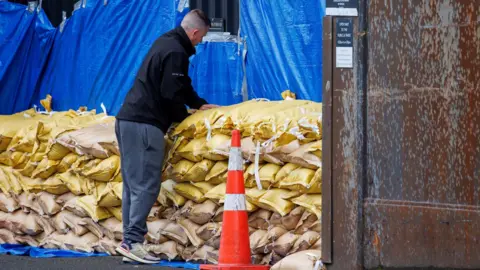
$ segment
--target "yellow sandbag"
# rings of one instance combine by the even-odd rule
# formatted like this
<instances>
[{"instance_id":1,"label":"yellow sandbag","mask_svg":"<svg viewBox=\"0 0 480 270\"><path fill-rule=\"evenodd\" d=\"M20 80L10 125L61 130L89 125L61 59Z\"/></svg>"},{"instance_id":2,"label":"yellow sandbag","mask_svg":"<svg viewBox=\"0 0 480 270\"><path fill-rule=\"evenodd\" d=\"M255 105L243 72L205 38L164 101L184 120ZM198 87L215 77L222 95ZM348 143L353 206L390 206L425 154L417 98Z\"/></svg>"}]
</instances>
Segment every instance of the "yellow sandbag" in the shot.
<instances>
[{"instance_id":1,"label":"yellow sandbag","mask_svg":"<svg viewBox=\"0 0 480 270\"><path fill-rule=\"evenodd\" d=\"M95 167L90 170L85 172L84 175L89 178L98 181L108 182L112 179L117 170L120 165L120 157L115 155L114 155L102 161Z\"/></svg>"},{"instance_id":2,"label":"yellow sandbag","mask_svg":"<svg viewBox=\"0 0 480 270\"><path fill-rule=\"evenodd\" d=\"M215 162L207 159L202 160L202 161L195 163L195 165L184 175L183 179L184 181L197 182L204 181L206 177L206 176L212 168L214 166Z\"/></svg>"},{"instance_id":3,"label":"yellow sandbag","mask_svg":"<svg viewBox=\"0 0 480 270\"><path fill-rule=\"evenodd\" d=\"M31 125L21 128L15 135L12 139L8 147L8 151L15 152L15 151L33 153L31 152L35 152L39 145L37 138L37 134L39 130L43 128L43 122L38 122Z\"/></svg>"},{"instance_id":4,"label":"yellow sandbag","mask_svg":"<svg viewBox=\"0 0 480 270\"><path fill-rule=\"evenodd\" d=\"M34 154L31 155L30 160L31 162L35 162L38 163L42 161L47 154L48 143L40 142L39 146L37 150Z\"/></svg>"},{"instance_id":5,"label":"yellow sandbag","mask_svg":"<svg viewBox=\"0 0 480 270\"><path fill-rule=\"evenodd\" d=\"M123 192L123 183L119 182L114 182L112 183L113 187L113 191L115 195L120 201L122 200Z\"/></svg>"},{"instance_id":6,"label":"yellow sandbag","mask_svg":"<svg viewBox=\"0 0 480 270\"><path fill-rule=\"evenodd\" d=\"M255 172L255 167L256 167L254 163L253 163L249 165L244 173L244 175L245 187L249 188L256 187ZM260 171L265 164L259 164L258 168Z\"/></svg>"},{"instance_id":7,"label":"yellow sandbag","mask_svg":"<svg viewBox=\"0 0 480 270\"><path fill-rule=\"evenodd\" d=\"M90 195L81 197L77 200L77 204L84 209L95 222L97 222L101 220L106 219L112 216L112 214L104 208L96 205L96 200L94 196L93 195Z\"/></svg>"},{"instance_id":8,"label":"yellow sandbag","mask_svg":"<svg viewBox=\"0 0 480 270\"><path fill-rule=\"evenodd\" d=\"M8 147L11 143L13 138L18 131L19 130L27 125L33 124L37 121L38 116L34 108L12 115L0 115L0 123L3 123L0 126L0 152L8 149Z\"/></svg>"},{"instance_id":9,"label":"yellow sandbag","mask_svg":"<svg viewBox=\"0 0 480 270\"><path fill-rule=\"evenodd\" d=\"M174 186L174 190L180 195L184 197L197 203L201 203L208 199L204 197L204 193L198 188L191 184L185 183L179 183Z\"/></svg>"},{"instance_id":10,"label":"yellow sandbag","mask_svg":"<svg viewBox=\"0 0 480 270\"><path fill-rule=\"evenodd\" d=\"M204 194L208 192L215 187L215 185L207 182L192 182L192 186L193 185L196 187Z\"/></svg>"},{"instance_id":11,"label":"yellow sandbag","mask_svg":"<svg viewBox=\"0 0 480 270\"><path fill-rule=\"evenodd\" d=\"M256 188L248 188L245 190L246 200L249 202L255 205L259 205L260 203L260 198L268 191L266 190L260 190Z\"/></svg>"},{"instance_id":12,"label":"yellow sandbag","mask_svg":"<svg viewBox=\"0 0 480 270\"><path fill-rule=\"evenodd\" d=\"M208 132L208 126L214 123L223 115L227 108L223 107L202 111L198 111L188 117L177 126L174 131L172 135L175 136L181 136L189 138L200 137L205 137Z\"/></svg>"},{"instance_id":13,"label":"yellow sandbag","mask_svg":"<svg viewBox=\"0 0 480 270\"><path fill-rule=\"evenodd\" d=\"M169 173L169 177L167 178L171 178L179 182L185 181L184 177L188 172L194 165L194 163L188 160L184 159L178 162L178 163L173 165L172 168L171 173Z\"/></svg>"},{"instance_id":14,"label":"yellow sandbag","mask_svg":"<svg viewBox=\"0 0 480 270\"><path fill-rule=\"evenodd\" d=\"M226 182L226 175L228 171L228 162L226 161L218 161L207 174L205 178L205 181L212 184L222 184L220 183Z\"/></svg>"},{"instance_id":15,"label":"yellow sandbag","mask_svg":"<svg viewBox=\"0 0 480 270\"><path fill-rule=\"evenodd\" d=\"M211 190L204 195L205 197L214 201L218 202L222 200L223 201L225 196L226 190L226 183L221 183Z\"/></svg>"},{"instance_id":16,"label":"yellow sandbag","mask_svg":"<svg viewBox=\"0 0 480 270\"><path fill-rule=\"evenodd\" d=\"M89 160L85 162L81 163L80 167L76 168L75 167L75 165L71 167L76 169L73 170L77 173L83 176L85 176L87 172L88 172L92 170L102 162L102 160L100 159L92 159L94 160Z\"/></svg>"},{"instance_id":17,"label":"yellow sandbag","mask_svg":"<svg viewBox=\"0 0 480 270\"><path fill-rule=\"evenodd\" d=\"M118 198L113 189L113 184L109 182L106 186L96 199L97 205L103 207L112 207L121 206L121 200Z\"/></svg>"},{"instance_id":18,"label":"yellow sandbag","mask_svg":"<svg viewBox=\"0 0 480 270\"><path fill-rule=\"evenodd\" d=\"M161 183L161 193L163 192L164 195L173 202L175 206L183 206L186 202L185 198L179 195L175 190L175 185L178 185L172 180L167 180Z\"/></svg>"},{"instance_id":19,"label":"yellow sandbag","mask_svg":"<svg viewBox=\"0 0 480 270\"><path fill-rule=\"evenodd\" d=\"M80 176L81 180L81 187L82 193L84 193L86 195L95 195L97 198L97 194L101 193L99 192L97 192L99 184L103 184L105 186L100 190L103 190L104 187L106 187L106 183L102 182L97 182L93 180L83 177Z\"/></svg>"},{"instance_id":20,"label":"yellow sandbag","mask_svg":"<svg viewBox=\"0 0 480 270\"><path fill-rule=\"evenodd\" d=\"M299 191L303 193L306 193L309 188L310 190L311 184L311 182L315 174L315 171L310 169L304 168L298 168L290 173L287 177L280 182L279 182L278 186L281 188Z\"/></svg>"},{"instance_id":21,"label":"yellow sandbag","mask_svg":"<svg viewBox=\"0 0 480 270\"><path fill-rule=\"evenodd\" d=\"M299 128L299 131L305 138L301 141L305 143L313 141L321 140L322 138L322 113L320 112L313 112L303 117L297 121L297 124Z\"/></svg>"},{"instance_id":22,"label":"yellow sandbag","mask_svg":"<svg viewBox=\"0 0 480 270\"><path fill-rule=\"evenodd\" d=\"M275 184L275 178L278 172L281 168L281 166L274 164L269 163L262 167L259 171L259 175L261 183L263 188L267 189Z\"/></svg>"},{"instance_id":23,"label":"yellow sandbag","mask_svg":"<svg viewBox=\"0 0 480 270\"><path fill-rule=\"evenodd\" d=\"M320 167L315 173L309 185L310 186L307 191L308 194L321 194L322 192L322 170Z\"/></svg>"},{"instance_id":24,"label":"yellow sandbag","mask_svg":"<svg viewBox=\"0 0 480 270\"><path fill-rule=\"evenodd\" d=\"M28 177L32 177L32 175L36 169L38 164L39 163L35 162L29 161L25 167L22 169L17 171L24 176Z\"/></svg>"},{"instance_id":25,"label":"yellow sandbag","mask_svg":"<svg viewBox=\"0 0 480 270\"><path fill-rule=\"evenodd\" d=\"M184 137L178 137L174 140L173 144L168 151L165 160L162 170L163 171L165 170L168 164L175 164L181 160L183 158L178 154L178 150L184 147L189 141Z\"/></svg>"},{"instance_id":26,"label":"yellow sandbag","mask_svg":"<svg viewBox=\"0 0 480 270\"><path fill-rule=\"evenodd\" d=\"M226 135L220 134L215 134L206 144L206 150L203 154L203 157L208 159L211 160L220 161L228 159L231 139L231 137Z\"/></svg>"},{"instance_id":27,"label":"yellow sandbag","mask_svg":"<svg viewBox=\"0 0 480 270\"><path fill-rule=\"evenodd\" d=\"M322 141L317 141L303 145L297 150L287 156L285 161L293 163L299 165L303 167L312 169L316 170L322 166L322 157L321 153L322 145Z\"/></svg>"},{"instance_id":28,"label":"yellow sandbag","mask_svg":"<svg viewBox=\"0 0 480 270\"><path fill-rule=\"evenodd\" d=\"M10 192L17 195L21 194L23 191L22 185L21 184L19 180L19 176L21 176L20 174L11 168L9 167L2 167L3 172L4 172L8 179L8 183L10 187Z\"/></svg>"},{"instance_id":29,"label":"yellow sandbag","mask_svg":"<svg viewBox=\"0 0 480 270\"><path fill-rule=\"evenodd\" d=\"M278 172L275 177L275 187L278 187L281 182L287 177L295 170L299 168L301 166L292 163L288 163L282 167Z\"/></svg>"},{"instance_id":30,"label":"yellow sandbag","mask_svg":"<svg viewBox=\"0 0 480 270\"><path fill-rule=\"evenodd\" d=\"M57 166L57 172L62 173L63 173L70 169L72 166L76 161L78 159L78 155L77 155L74 153L69 153L63 158Z\"/></svg>"},{"instance_id":31,"label":"yellow sandbag","mask_svg":"<svg viewBox=\"0 0 480 270\"><path fill-rule=\"evenodd\" d=\"M258 206L264 209L276 212L283 216L287 215L296 205L287 199L283 199L290 197L291 192L287 190L281 189L271 189L266 192L259 200Z\"/></svg>"},{"instance_id":32,"label":"yellow sandbag","mask_svg":"<svg viewBox=\"0 0 480 270\"><path fill-rule=\"evenodd\" d=\"M284 100L295 99L296 99L296 94L292 92L289 90L285 90L285 91L281 93L281 95Z\"/></svg>"},{"instance_id":33,"label":"yellow sandbag","mask_svg":"<svg viewBox=\"0 0 480 270\"><path fill-rule=\"evenodd\" d=\"M301 196L296 198L292 198L291 200L294 204L305 207L308 211L316 215L319 219L321 218L322 200L322 195L318 194L305 194Z\"/></svg>"},{"instance_id":34,"label":"yellow sandbag","mask_svg":"<svg viewBox=\"0 0 480 270\"><path fill-rule=\"evenodd\" d=\"M200 162L203 158L203 154L207 151L206 144L206 139L204 138L200 138L196 139L193 139L189 142L183 147L178 150L177 153L179 155L183 158L193 162Z\"/></svg>"},{"instance_id":35,"label":"yellow sandbag","mask_svg":"<svg viewBox=\"0 0 480 270\"><path fill-rule=\"evenodd\" d=\"M69 193L70 191L66 185L59 179L55 176L52 176L46 180L41 182L41 189L46 192L51 194L58 195L62 195L66 193Z\"/></svg>"},{"instance_id":36,"label":"yellow sandbag","mask_svg":"<svg viewBox=\"0 0 480 270\"><path fill-rule=\"evenodd\" d=\"M82 177L76 174L71 171L67 171L67 172L60 174L55 175L65 184L72 193L78 196L84 194L85 189L82 189L82 185L86 180Z\"/></svg>"},{"instance_id":37,"label":"yellow sandbag","mask_svg":"<svg viewBox=\"0 0 480 270\"><path fill-rule=\"evenodd\" d=\"M59 161L44 159L38 164L38 165L32 174L32 178L40 178L45 179L56 173L56 167L59 163Z\"/></svg>"},{"instance_id":38,"label":"yellow sandbag","mask_svg":"<svg viewBox=\"0 0 480 270\"><path fill-rule=\"evenodd\" d=\"M118 221L122 221L122 208L121 206L119 207L111 207L107 208L108 212L110 212Z\"/></svg>"},{"instance_id":39,"label":"yellow sandbag","mask_svg":"<svg viewBox=\"0 0 480 270\"><path fill-rule=\"evenodd\" d=\"M8 176L0 166L0 190L5 194L10 194L11 190L11 188L10 181Z\"/></svg>"},{"instance_id":40,"label":"yellow sandbag","mask_svg":"<svg viewBox=\"0 0 480 270\"><path fill-rule=\"evenodd\" d=\"M1 153L0 154L0 164L3 164L7 166L14 167L27 161L29 154L24 152L17 152L6 151Z\"/></svg>"}]
</instances>

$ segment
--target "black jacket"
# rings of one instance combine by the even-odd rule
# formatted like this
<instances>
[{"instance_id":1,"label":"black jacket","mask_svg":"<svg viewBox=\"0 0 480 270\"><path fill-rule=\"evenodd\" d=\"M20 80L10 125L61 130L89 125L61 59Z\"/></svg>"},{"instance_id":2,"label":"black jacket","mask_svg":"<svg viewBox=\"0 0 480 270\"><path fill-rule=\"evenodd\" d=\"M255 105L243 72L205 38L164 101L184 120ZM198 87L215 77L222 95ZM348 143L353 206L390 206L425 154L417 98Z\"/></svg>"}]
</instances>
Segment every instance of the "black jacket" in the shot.
<instances>
[{"instance_id":1,"label":"black jacket","mask_svg":"<svg viewBox=\"0 0 480 270\"><path fill-rule=\"evenodd\" d=\"M198 109L207 102L198 96L191 84L191 80L188 75L189 57L195 53L195 49L183 28L177 27L163 35L155 41L145 58L140 68L136 77L132 88L127 95L121 108L116 118L122 120L145 123L153 125L159 128L165 133L173 122L180 122L188 116L186 105L194 109Z\"/></svg>"}]
</instances>

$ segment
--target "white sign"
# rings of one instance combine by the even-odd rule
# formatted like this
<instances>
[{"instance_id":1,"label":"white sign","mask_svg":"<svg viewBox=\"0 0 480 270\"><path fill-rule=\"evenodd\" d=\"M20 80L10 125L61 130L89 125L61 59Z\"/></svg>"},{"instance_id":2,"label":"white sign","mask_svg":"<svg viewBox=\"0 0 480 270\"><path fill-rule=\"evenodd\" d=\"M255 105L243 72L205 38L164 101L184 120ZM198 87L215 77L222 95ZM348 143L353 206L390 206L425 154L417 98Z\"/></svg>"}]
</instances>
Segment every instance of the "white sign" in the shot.
<instances>
[{"instance_id":1,"label":"white sign","mask_svg":"<svg viewBox=\"0 0 480 270\"><path fill-rule=\"evenodd\" d=\"M336 47L336 68L353 68L353 47Z\"/></svg>"}]
</instances>

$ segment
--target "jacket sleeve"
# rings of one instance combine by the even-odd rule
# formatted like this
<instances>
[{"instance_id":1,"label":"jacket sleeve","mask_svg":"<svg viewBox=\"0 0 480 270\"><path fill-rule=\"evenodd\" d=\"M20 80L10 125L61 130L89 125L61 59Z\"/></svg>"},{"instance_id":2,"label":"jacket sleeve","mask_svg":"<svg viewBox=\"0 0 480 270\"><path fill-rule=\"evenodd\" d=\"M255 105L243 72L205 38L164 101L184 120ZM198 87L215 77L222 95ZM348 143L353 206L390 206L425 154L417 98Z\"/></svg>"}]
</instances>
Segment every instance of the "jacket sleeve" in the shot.
<instances>
[{"instance_id":1,"label":"jacket sleeve","mask_svg":"<svg viewBox=\"0 0 480 270\"><path fill-rule=\"evenodd\" d=\"M194 109L198 109L203 105L208 103L204 99L200 98L191 85L191 80L188 75L188 67L189 63L187 55L182 53L172 52L164 59L163 66L163 78L161 86L161 93L163 98L170 101L170 111L172 118L176 121L181 121L189 115L185 106L186 105Z\"/></svg>"}]
</instances>

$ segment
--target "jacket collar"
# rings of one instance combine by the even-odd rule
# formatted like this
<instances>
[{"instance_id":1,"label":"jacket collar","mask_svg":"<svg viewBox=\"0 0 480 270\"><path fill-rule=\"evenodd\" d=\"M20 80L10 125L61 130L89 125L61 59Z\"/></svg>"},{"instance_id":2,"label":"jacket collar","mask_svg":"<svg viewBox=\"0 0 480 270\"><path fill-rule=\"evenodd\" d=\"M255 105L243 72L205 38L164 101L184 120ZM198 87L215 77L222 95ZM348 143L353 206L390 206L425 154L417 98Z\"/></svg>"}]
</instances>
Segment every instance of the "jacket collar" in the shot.
<instances>
[{"instance_id":1,"label":"jacket collar","mask_svg":"<svg viewBox=\"0 0 480 270\"><path fill-rule=\"evenodd\" d=\"M166 35L174 38L179 41L181 45L185 50L189 57L196 53L196 50L185 31L181 26L179 26L167 33Z\"/></svg>"}]
</instances>

